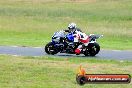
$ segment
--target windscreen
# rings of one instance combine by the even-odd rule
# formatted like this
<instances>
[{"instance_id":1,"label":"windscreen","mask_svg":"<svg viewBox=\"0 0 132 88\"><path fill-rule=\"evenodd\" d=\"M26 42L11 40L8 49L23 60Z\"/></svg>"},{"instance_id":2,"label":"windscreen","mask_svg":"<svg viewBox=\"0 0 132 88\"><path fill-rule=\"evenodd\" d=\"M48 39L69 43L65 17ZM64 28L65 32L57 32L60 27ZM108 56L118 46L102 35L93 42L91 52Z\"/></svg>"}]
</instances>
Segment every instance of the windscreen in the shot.
<instances>
[{"instance_id":1,"label":"windscreen","mask_svg":"<svg viewBox=\"0 0 132 88\"><path fill-rule=\"evenodd\" d=\"M65 37L65 35L64 31L58 31L60 32L55 32L53 36L54 37Z\"/></svg>"}]
</instances>

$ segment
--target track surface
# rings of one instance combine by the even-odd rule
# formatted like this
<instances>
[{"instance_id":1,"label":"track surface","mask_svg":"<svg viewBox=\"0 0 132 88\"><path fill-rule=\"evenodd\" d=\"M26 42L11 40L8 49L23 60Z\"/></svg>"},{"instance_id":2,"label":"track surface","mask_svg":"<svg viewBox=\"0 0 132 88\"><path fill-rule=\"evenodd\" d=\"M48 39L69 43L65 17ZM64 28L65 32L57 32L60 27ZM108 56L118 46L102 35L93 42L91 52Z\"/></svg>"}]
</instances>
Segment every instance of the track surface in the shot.
<instances>
[{"instance_id":1,"label":"track surface","mask_svg":"<svg viewBox=\"0 0 132 88\"><path fill-rule=\"evenodd\" d=\"M16 55L21 56L43 56L48 55L44 52L44 48L42 47L25 47L9 46L0 46L0 54ZM125 60L132 60L132 50L102 50L99 52L100 53L96 55L96 58L102 59L106 58L104 59L110 59ZM54 56L57 57L71 57L69 56L75 57L88 58L90 57L86 57L83 55L78 55L78 56L76 55L60 53L56 55L50 55L54 57Z\"/></svg>"}]
</instances>

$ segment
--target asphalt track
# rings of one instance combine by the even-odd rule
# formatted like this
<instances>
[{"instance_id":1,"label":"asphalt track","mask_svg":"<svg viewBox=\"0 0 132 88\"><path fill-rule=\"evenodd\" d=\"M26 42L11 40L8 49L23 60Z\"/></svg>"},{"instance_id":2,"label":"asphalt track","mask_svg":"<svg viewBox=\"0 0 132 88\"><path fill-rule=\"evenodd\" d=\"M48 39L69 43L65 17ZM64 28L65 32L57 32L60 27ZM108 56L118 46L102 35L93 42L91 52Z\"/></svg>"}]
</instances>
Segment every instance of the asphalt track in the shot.
<instances>
[{"instance_id":1,"label":"asphalt track","mask_svg":"<svg viewBox=\"0 0 132 88\"><path fill-rule=\"evenodd\" d=\"M44 52L44 47L26 47L10 46L0 46L0 54L5 54L19 56L48 56L50 55L48 55ZM95 57L98 59L109 59L124 60L132 60L132 50L101 50ZM57 57L75 57L88 58L92 58L90 57L86 57L83 55L76 55L70 54L60 53L55 55L51 55L50 56Z\"/></svg>"}]
</instances>

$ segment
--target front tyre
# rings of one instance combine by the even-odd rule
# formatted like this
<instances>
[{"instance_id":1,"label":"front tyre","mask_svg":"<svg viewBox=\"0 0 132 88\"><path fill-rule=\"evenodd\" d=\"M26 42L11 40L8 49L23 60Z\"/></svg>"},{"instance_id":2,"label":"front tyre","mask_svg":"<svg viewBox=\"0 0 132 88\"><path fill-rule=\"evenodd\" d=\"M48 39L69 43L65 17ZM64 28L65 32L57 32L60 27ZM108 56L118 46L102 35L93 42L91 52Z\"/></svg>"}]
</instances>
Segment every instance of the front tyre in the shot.
<instances>
[{"instance_id":1,"label":"front tyre","mask_svg":"<svg viewBox=\"0 0 132 88\"><path fill-rule=\"evenodd\" d=\"M45 52L48 54L52 54L53 55L58 53L57 49L56 49L52 43L53 42L49 42L45 47Z\"/></svg>"}]
</instances>

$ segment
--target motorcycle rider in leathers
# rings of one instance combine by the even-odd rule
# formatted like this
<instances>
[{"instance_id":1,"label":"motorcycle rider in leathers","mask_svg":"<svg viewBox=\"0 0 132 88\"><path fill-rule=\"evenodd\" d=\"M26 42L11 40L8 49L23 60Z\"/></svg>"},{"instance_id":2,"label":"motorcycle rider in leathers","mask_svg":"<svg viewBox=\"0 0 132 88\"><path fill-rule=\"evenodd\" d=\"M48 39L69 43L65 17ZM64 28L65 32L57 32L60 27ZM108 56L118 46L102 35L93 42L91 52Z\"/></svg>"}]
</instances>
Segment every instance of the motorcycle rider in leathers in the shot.
<instances>
[{"instance_id":1,"label":"motorcycle rider in leathers","mask_svg":"<svg viewBox=\"0 0 132 88\"><path fill-rule=\"evenodd\" d=\"M68 30L65 30L65 32L73 33L74 39L74 44L78 44L76 43L81 42L82 44L77 47L74 52L78 55L80 54L83 46L81 45L84 44L86 47L88 45L89 41L89 36L84 33L78 28L77 27L75 23L70 23L68 26Z\"/></svg>"}]
</instances>

